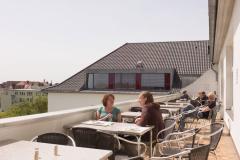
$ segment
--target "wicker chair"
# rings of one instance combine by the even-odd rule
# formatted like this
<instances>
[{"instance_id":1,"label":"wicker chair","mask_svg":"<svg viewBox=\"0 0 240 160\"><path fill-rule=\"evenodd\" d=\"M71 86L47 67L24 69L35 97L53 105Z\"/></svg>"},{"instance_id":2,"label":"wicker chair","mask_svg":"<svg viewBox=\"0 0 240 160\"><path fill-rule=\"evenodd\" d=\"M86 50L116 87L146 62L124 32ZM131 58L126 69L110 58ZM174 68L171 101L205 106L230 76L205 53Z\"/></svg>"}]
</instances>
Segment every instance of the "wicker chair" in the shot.
<instances>
[{"instance_id":1,"label":"wicker chair","mask_svg":"<svg viewBox=\"0 0 240 160\"><path fill-rule=\"evenodd\" d=\"M170 160L178 159L178 160L183 158L188 157L189 160L208 160L209 150L209 145L205 145L203 146L187 150L177 153L176 154L165 157L153 157L149 160L168 160L172 159Z\"/></svg>"},{"instance_id":2,"label":"wicker chair","mask_svg":"<svg viewBox=\"0 0 240 160\"><path fill-rule=\"evenodd\" d=\"M150 160L180 160L183 158L181 157L186 157L190 152L190 150L186 150L169 156L161 157L155 157L155 156L150 158Z\"/></svg>"},{"instance_id":3,"label":"wicker chair","mask_svg":"<svg viewBox=\"0 0 240 160\"><path fill-rule=\"evenodd\" d=\"M144 157L140 156L135 156L137 157L134 157L126 159L127 160L144 160Z\"/></svg>"},{"instance_id":4,"label":"wicker chair","mask_svg":"<svg viewBox=\"0 0 240 160\"><path fill-rule=\"evenodd\" d=\"M185 118L185 128L188 130L193 128L197 128L195 127L197 126L195 122L197 122L198 118L194 116L194 114L198 109L199 108L195 108L195 109L182 112L181 115L181 117L185 116L189 116Z\"/></svg>"},{"instance_id":5,"label":"wicker chair","mask_svg":"<svg viewBox=\"0 0 240 160\"><path fill-rule=\"evenodd\" d=\"M40 135L33 138L31 141L34 142L51 143L49 144L67 145L70 145L75 147L76 146L75 142L71 137L61 133L46 133L41 135Z\"/></svg>"},{"instance_id":6,"label":"wicker chair","mask_svg":"<svg viewBox=\"0 0 240 160\"><path fill-rule=\"evenodd\" d=\"M218 109L216 105L214 108L209 111L209 114L208 118L199 118L197 119L197 123L201 124L200 125L200 126L204 126L210 124L211 123L215 123L216 118L218 110L217 112Z\"/></svg>"},{"instance_id":7,"label":"wicker chair","mask_svg":"<svg viewBox=\"0 0 240 160\"><path fill-rule=\"evenodd\" d=\"M165 129L164 129L159 132L158 133L156 138L156 142L162 142L167 135L173 132L176 124L176 120L174 119L168 118L170 119L165 119L164 121Z\"/></svg>"},{"instance_id":8,"label":"wicker chair","mask_svg":"<svg viewBox=\"0 0 240 160\"><path fill-rule=\"evenodd\" d=\"M164 114L168 114L168 118L169 117L171 116L171 112L167 109L160 109L161 113Z\"/></svg>"},{"instance_id":9,"label":"wicker chair","mask_svg":"<svg viewBox=\"0 0 240 160\"><path fill-rule=\"evenodd\" d=\"M165 105L167 103L161 102L155 102L160 105Z\"/></svg>"},{"instance_id":10,"label":"wicker chair","mask_svg":"<svg viewBox=\"0 0 240 160\"><path fill-rule=\"evenodd\" d=\"M203 145L203 146L195 148L192 149L189 155L189 160L208 160L209 153L210 149L210 145Z\"/></svg>"},{"instance_id":11,"label":"wicker chair","mask_svg":"<svg viewBox=\"0 0 240 160\"><path fill-rule=\"evenodd\" d=\"M97 142L97 131L93 129L87 128L80 128L76 127L78 128L72 128L72 132L74 139L76 143L76 146L80 147L95 148L96 148Z\"/></svg>"},{"instance_id":12,"label":"wicker chair","mask_svg":"<svg viewBox=\"0 0 240 160\"><path fill-rule=\"evenodd\" d=\"M131 107L130 110L132 112L141 112L142 110L142 108L140 107Z\"/></svg>"},{"instance_id":13,"label":"wicker chair","mask_svg":"<svg viewBox=\"0 0 240 160\"><path fill-rule=\"evenodd\" d=\"M198 140L197 145L200 146L204 144L205 143L201 143L203 139L209 139L210 149L211 153L213 153L216 157L216 153L215 151L221 138L223 132L224 126L223 124L219 123L214 123L207 125L200 128L198 130L197 136Z\"/></svg>"},{"instance_id":14,"label":"wicker chair","mask_svg":"<svg viewBox=\"0 0 240 160\"><path fill-rule=\"evenodd\" d=\"M120 142L121 146L121 153L123 154L119 154L116 156L120 158L119 159L136 160L143 160L146 152L147 151L147 147L145 143L139 143L135 141L131 141L116 135L113 136Z\"/></svg>"},{"instance_id":15,"label":"wicker chair","mask_svg":"<svg viewBox=\"0 0 240 160\"><path fill-rule=\"evenodd\" d=\"M175 132L171 133L167 136L165 137L164 141L169 140L167 141L172 140L179 139L181 138L188 137L190 138L186 139L185 140L184 148L193 148L195 145L196 131L198 130L194 129L189 129L191 130L186 130L183 132Z\"/></svg>"},{"instance_id":16,"label":"wicker chair","mask_svg":"<svg viewBox=\"0 0 240 160\"><path fill-rule=\"evenodd\" d=\"M185 151L190 141L193 141L195 134L195 132L190 132L183 134L183 133L176 136L171 135L171 137L175 137L173 138L168 138L171 140L166 140L160 143L157 143L154 148L153 156L169 156L180 153L180 152Z\"/></svg>"},{"instance_id":17,"label":"wicker chair","mask_svg":"<svg viewBox=\"0 0 240 160\"><path fill-rule=\"evenodd\" d=\"M175 103L177 99L174 99L172 100L167 101L170 102Z\"/></svg>"},{"instance_id":18,"label":"wicker chair","mask_svg":"<svg viewBox=\"0 0 240 160\"><path fill-rule=\"evenodd\" d=\"M119 141L115 136L115 135L107 133L100 131L98 131L97 134L97 142L96 140L97 144L96 147L97 149L112 150L113 153L111 157L109 157L110 160L114 160L117 153L120 150L121 146Z\"/></svg>"}]
</instances>

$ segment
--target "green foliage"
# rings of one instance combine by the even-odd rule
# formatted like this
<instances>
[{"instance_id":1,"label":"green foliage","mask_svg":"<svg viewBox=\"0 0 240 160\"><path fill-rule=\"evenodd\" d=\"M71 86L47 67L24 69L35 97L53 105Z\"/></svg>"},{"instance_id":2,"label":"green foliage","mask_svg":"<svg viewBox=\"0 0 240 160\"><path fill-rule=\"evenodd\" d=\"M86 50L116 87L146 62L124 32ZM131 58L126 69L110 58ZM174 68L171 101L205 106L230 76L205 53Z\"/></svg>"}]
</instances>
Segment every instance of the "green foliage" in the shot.
<instances>
[{"instance_id":1,"label":"green foliage","mask_svg":"<svg viewBox=\"0 0 240 160\"><path fill-rule=\"evenodd\" d=\"M14 104L11 106L9 108L6 112L0 112L0 118L14 117L19 116L30 115L32 114L43 113L47 112L48 108L47 110L48 103L47 96L38 96L34 98L33 102L24 101L24 102Z\"/></svg>"}]
</instances>

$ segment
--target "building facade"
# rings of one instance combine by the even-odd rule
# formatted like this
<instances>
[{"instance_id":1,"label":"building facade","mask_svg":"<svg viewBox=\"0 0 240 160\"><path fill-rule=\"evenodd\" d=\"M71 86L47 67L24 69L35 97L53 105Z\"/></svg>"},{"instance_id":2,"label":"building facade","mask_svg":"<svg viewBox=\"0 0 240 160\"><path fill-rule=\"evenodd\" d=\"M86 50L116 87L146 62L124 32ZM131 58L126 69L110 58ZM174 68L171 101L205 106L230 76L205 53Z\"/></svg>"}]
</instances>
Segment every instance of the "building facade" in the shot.
<instances>
[{"instance_id":1,"label":"building facade","mask_svg":"<svg viewBox=\"0 0 240 160\"><path fill-rule=\"evenodd\" d=\"M225 123L229 130L239 154L240 152L240 137L239 139L240 131L240 93L240 81L239 83L240 76L239 72L240 66L240 6L240 0L209 0L210 20L210 32L211 54L211 60L214 67L218 74L218 97L222 104L222 110L224 118Z\"/></svg>"},{"instance_id":2,"label":"building facade","mask_svg":"<svg viewBox=\"0 0 240 160\"><path fill-rule=\"evenodd\" d=\"M117 97L116 102L133 99L136 99L140 91L145 90L153 92L157 95L161 95L170 93L190 84L198 78L205 72L210 69L210 57L208 47L208 41L201 40L203 41L187 41L165 42L130 43L125 44L74 75L61 83L43 90L48 93L49 106L48 107L49 111L82 107L77 105L88 106L100 104L102 96L107 93L114 93ZM80 99L82 103L73 103L75 102L79 102ZM91 96L93 100L89 100ZM90 96L89 99L85 97Z\"/></svg>"},{"instance_id":3,"label":"building facade","mask_svg":"<svg viewBox=\"0 0 240 160\"><path fill-rule=\"evenodd\" d=\"M14 104L19 103L26 101L29 102L33 102L34 98L38 96L47 96L47 94L42 92L40 91L42 90L30 89L11 89L7 90L2 90L2 92L0 94L0 111L6 111L10 106Z\"/></svg>"}]
</instances>

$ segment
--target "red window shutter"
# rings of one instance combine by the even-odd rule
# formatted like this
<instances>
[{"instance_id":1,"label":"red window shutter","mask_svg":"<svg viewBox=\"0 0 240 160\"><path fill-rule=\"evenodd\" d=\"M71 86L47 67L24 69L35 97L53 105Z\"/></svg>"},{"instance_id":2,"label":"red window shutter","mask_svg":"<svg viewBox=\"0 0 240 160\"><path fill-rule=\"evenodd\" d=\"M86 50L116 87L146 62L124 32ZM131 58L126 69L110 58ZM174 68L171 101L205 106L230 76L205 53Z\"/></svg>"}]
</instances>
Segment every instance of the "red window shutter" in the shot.
<instances>
[{"instance_id":1,"label":"red window shutter","mask_svg":"<svg viewBox=\"0 0 240 160\"><path fill-rule=\"evenodd\" d=\"M136 73L136 89L141 89L141 73Z\"/></svg>"},{"instance_id":2,"label":"red window shutter","mask_svg":"<svg viewBox=\"0 0 240 160\"><path fill-rule=\"evenodd\" d=\"M165 88L166 90L170 90L170 73L165 73L165 79L164 84L165 82Z\"/></svg>"},{"instance_id":3,"label":"red window shutter","mask_svg":"<svg viewBox=\"0 0 240 160\"><path fill-rule=\"evenodd\" d=\"M110 89L114 89L115 87L115 73L109 73L109 84L108 88Z\"/></svg>"}]
</instances>

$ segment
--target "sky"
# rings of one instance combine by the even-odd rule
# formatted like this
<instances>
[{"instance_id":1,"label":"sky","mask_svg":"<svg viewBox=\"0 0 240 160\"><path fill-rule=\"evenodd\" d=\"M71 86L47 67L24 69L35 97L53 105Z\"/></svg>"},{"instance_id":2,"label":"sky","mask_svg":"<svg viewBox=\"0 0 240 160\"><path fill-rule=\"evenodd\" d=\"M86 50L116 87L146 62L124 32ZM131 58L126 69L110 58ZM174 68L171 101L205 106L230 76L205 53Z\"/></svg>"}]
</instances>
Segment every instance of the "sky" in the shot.
<instances>
[{"instance_id":1,"label":"sky","mask_svg":"<svg viewBox=\"0 0 240 160\"><path fill-rule=\"evenodd\" d=\"M42 81L45 79L50 82L57 83L61 82L117 48L127 42L149 42L172 41L199 40L208 40L208 0L20 0L7 0L5 1L0 1L0 82L11 80L23 80Z\"/></svg>"}]
</instances>

